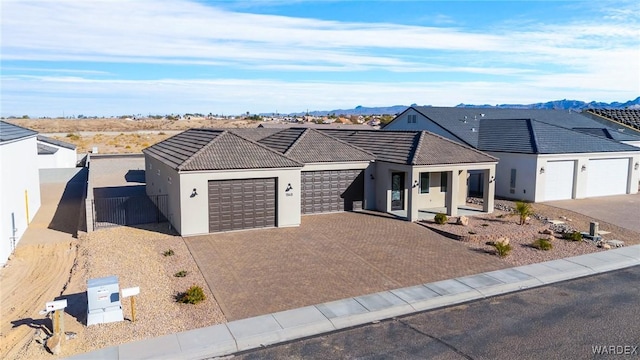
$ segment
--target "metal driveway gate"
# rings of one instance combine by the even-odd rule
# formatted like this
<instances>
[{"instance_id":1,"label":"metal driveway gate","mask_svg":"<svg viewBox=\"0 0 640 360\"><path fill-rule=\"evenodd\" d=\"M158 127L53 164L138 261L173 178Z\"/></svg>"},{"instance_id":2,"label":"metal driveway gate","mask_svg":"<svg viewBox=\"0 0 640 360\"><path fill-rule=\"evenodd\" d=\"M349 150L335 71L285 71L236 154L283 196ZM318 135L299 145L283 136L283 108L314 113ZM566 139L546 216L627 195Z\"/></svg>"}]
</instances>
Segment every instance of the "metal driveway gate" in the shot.
<instances>
[{"instance_id":1,"label":"metal driveway gate","mask_svg":"<svg viewBox=\"0 0 640 360\"><path fill-rule=\"evenodd\" d=\"M168 205L168 199L167 195L153 195L151 196L132 196L124 197L96 198L92 200L94 216L93 225L94 229L106 228L116 226L135 225L149 223L159 223L167 221Z\"/></svg>"}]
</instances>

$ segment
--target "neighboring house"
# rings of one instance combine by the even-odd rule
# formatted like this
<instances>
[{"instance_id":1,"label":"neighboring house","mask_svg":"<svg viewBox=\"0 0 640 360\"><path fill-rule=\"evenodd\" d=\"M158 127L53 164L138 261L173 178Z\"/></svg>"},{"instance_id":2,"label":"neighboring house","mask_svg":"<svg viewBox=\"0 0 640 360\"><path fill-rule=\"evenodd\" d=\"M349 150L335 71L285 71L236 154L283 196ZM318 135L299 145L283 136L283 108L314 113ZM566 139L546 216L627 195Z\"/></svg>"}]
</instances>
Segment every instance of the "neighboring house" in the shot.
<instances>
[{"instance_id":1,"label":"neighboring house","mask_svg":"<svg viewBox=\"0 0 640 360\"><path fill-rule=\"evenodd\" d=\"M275 132L264 129L234 129L230 130L200 129L188 130L143 150L146 166L146 188L149 195L167 194L169 212L166 217L183 236L253 228L299 226L302 215L363 209L376 210L391 213L411 221L419 220L419 210L440 208L454 216L466 200L466 177L469 170L479 171L484 174L485 213L493 211L494 176L496 159L476 150L424 131L402 132L359 131L334 129L290 128Z\"/></svg>"},{"instance_id":2,"label":"neighboring house","mask_svg":"<svg viewBox=\"0 0 640 360\"><path fill-rule=\"evenodd\" d=\"M617 128L618 132L631 134L640 137L640 109L589 109L582 113L586 116L609 126ZM626 143L640 147L640 140L636 140L634 141L623 141Z\"/></svg>"},{"instance_id":3,"label":"neighboring house","mask_svg":"<svg viewBox=\"0 0 640 360\"><path fill-rule=\"evenodd\" d=\"M77 159L76 146L72 144L47 137L42 135L37 135L38 155L38 165L40 169L57 168L74 168L77 164Z\"/></svg>"},{"instance_id":4,"label":"neighboring house","mask_svg":"<svg viewBox=\"0 0 640 360\"><path fill-rule=\"evenodd\" d=\"M17 245L29 224L40 207L40 192L36 132L28 129L5 122L0 120L0 162L1 166L0 177L0 264L4 264Z\"/></svg>"},{"instance_id":5,"label":"neighboring house","mask_svg":"<svg viewBox=\"0 0 640 360\"><path fill-rule=\"evenodd\" d=\"M305 128L328 129L340 129L361 130L365 130L378 129L378 127L365 124L343 124L334 122L330 124L324 123L325 124L307 123L262 123L257 127L262 128L268 128L272 129L275 128L279 129L290 128Z\"/></svg>"},{"instance_id":6,"label":"neighboring house","mask_svg":"<svg viewBox=\"0 0 640 360\"><path fill-rule=\"evenodd\" d=\"M640 149L623 143L636 139L635 134L621 132L578 113L552 110L540 110L465 108L410 107L394 119L384 130L427 130L495 156L499 159L496 171L496 196L536 202L624 194L634 194L638 192ZM469 189L475 189L478 182L482 180L483 174L471 173L469 179Z\"/></svg>"}]
</instances>

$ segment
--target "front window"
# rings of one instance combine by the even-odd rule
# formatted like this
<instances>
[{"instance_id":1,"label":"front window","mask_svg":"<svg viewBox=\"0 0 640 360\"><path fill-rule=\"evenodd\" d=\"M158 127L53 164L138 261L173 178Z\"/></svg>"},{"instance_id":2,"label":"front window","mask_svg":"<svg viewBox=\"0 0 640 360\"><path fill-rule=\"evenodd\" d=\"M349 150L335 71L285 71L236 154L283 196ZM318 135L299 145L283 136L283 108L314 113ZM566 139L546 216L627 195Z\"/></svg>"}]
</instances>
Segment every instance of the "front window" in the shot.
<instances>
[{"instance_id":1,"label":"front window","mask_svg":"<svg viewBox=\"0 0 640 360\"><path fill-rule=\"evenodd\" d=\"M430 184L430 180L429 173L420 173L420 193L425 194L425 193L429 193Z\"/></svg>"},{"instance_id":2,"label":"front window","mask_svg":"<svg viewBox=\"0 0 640 360\"><path fill-rule=\"evenodd\" d=\"M440 183L441 192L447 192L448 174L447 172L442 172L441 175L441 185Z\"/></svg>"}]
</instances>

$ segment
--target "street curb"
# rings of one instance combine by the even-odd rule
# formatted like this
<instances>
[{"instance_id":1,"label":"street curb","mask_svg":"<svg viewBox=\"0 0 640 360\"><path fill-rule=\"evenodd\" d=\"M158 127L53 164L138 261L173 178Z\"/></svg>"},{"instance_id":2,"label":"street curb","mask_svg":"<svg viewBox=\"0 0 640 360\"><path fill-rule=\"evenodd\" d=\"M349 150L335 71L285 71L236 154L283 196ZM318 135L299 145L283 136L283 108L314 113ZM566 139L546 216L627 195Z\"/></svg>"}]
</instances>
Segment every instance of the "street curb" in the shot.
<instances>
[{"instance_id":1,"label":"street curb","mask_svg":"<svg viewBox=\"0 0 640 360\"><path fill-rule=\"evenodd\" d=\"M73 356L67 359L99 359L110 360L133 359L195 359L229 355L239 352L325 333L426 310L430 310L546 285L587 276L640 265L640 244L557 260L482 273L458 278L366 295L234 321L227 323L124 344Z\"/></svg>"}]
</instances>

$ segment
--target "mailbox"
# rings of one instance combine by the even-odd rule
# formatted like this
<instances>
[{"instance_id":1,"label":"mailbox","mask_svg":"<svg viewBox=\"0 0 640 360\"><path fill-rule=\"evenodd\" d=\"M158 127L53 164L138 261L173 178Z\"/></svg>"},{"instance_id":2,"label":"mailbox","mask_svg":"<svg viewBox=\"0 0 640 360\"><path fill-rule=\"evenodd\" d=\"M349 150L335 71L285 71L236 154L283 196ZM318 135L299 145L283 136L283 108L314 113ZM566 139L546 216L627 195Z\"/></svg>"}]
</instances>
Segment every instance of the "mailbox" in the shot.
<instances>
[{"instance_id":1,"label":"mailbox","mask_svg":"<svg viewBox=\"0 0 640 360\"><path fill-rule=\"evenodd\" d=\"M87 326L95 324L122 321L124 320L119 292L118 278L114 276L99 278L89 279L87 283L87 296L88 300L87 315Z\"/></svg>"}]
</instances>

